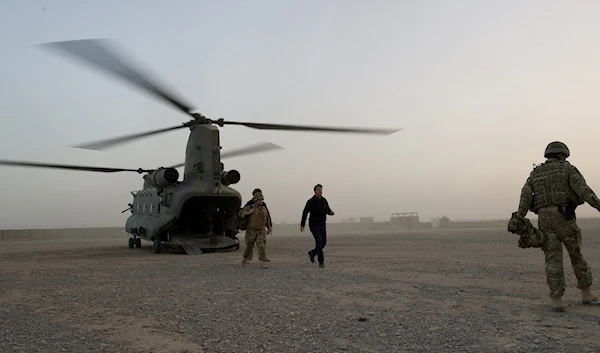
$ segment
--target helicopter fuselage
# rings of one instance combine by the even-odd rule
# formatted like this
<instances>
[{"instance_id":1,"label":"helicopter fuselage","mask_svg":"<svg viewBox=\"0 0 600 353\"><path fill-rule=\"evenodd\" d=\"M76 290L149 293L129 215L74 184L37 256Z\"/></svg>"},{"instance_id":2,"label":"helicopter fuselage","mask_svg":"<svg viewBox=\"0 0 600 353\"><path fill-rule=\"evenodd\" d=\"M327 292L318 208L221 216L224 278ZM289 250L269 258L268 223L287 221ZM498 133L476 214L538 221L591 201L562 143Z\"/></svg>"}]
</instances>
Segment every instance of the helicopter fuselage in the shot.
<instances>
[{"instance_id":1,"label":"helicopter fuselage","mask_svg":"<svg viewBox=\"0 0 600 353\"><path fill-rule=\"evenodd\" d=\"M220 159L219 131L217 127L210 125L192 126L186 150L184 176L182 181L177 181L172 170L161 168L154 172L145 176L144 189L132 192L133 198L130 217L126 221L126 231L145 240L161 243L166 242L173 243L184 237L187 242L210 240L218 244L204 245L202 251L210 250L215 251L239 247L236 236L238 229L236 221L236 214L242 203L242 198L239 192L229 186L238 182L240 177L236 170L225 171ZM161 250L155 248L155 253Z\"/></svg>"}]
</instances>

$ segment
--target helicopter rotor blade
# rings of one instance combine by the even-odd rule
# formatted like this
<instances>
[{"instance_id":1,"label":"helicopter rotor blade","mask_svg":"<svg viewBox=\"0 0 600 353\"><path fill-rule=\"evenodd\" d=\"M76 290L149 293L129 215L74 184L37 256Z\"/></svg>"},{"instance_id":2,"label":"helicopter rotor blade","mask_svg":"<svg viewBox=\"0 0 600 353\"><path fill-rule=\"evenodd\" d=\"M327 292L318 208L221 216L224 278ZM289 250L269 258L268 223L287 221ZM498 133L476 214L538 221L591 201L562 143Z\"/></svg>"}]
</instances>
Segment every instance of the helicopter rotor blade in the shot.
<instances>
[{"instance_id":1,"label":"helicopter rotor blade","mask_svg":"<svg viewBox=\"0 0 600 353\"><path fill-rule=\"evenodd\" d=\"M107 173L122 172L126 171L131 172L136 172L141 173L146 172L146 170L140 169L107 168L105 167L84 166L61 164L39 163L33 162L29 162L9 160L0 160L0 165L14 166L29 167L48 168L57 169L64 169L84 171L101 172Z\"/></svg>"},{"instance_id":2,"label":"helicopter rotor blade","mask_svg":"<svg viewBox=\"0 0 600 353\"><path fill-rule=\"evenodd\" d=\"M253 145L225 152L220 155L221 159L234 157L244 155L255 154L257 153L270 151L284 148L280 146L269 142L263 142L265 143L260 143ZM176 165L171 166L168 168L177 168L181 167L185 165L185 163L181 163Z\"/></svg>"},{"instance_id":3,"label":"helicopter rotor blade","mask_svg":"<svg viewBox=\"0 0 600 353\"><path fill-rule=\"evenodd\" d=\"M275 150L280 149L285 149L278 145L268 142L264 142L266 143L261 143L238 149L225 152L220 155L222 159L225 158L229 158L244 155L253 154Z\"/></svg>"},{"instance_id":4,"label":"helicopter rotor blade","mask_svg":"<svg viewBox=\"0 0 600 353\"><path fill-rule=\"evenodd\" d=\"M187 127L187 123L182 125L139 133L127 135L115 138L105 139L83 144L71 146L77 148L93 150L105 150L112 147L134 141L143 138L162 133Z\"/></svg>"},{"instance_id":5,"label":"helicopter rotor blade","mask_svg":"<svg viewBox=\"0 0 600 353\"><path fill-rule=\"evenodd\" d=\"M195 117L189 104L185 103L183 99L177 97L165 88L150 80L148 74L144 75L133 69L132 59L126 60L122 50L116 50L117 41L106 38L95 38L93 39L85 39L53 42L37 44L38 47L53 49L62 53L69 54L95 67L113 75L169 103L181 111L195 118Z\"/></svg>"},{"instance_id":6,"label":"helicopter rotor blade","mask_svg":"<svg viewBox=\"0 0 600 353\"><path fill-rule=\"evenodd\" d=\"M192 123L216 123L221 126L226 125L242 125L250 128L266 130L311 131L387 135L397 132L403 129L384 129L318 126L293 125L224 121L220 119L216 121L208 120L199 113L192 113L193 109L182 99L178 97L161 85L149 78L150 74L134 69L133 59L125 59L124 51L117 48L117 40L105 38L93 38L85 39L51 42L38 44L37 46L69 55L101 71L115 76L160 99L193 118L191 122L185 123L181 126L174 127L109 139L73 146L79 148L97 150L103 150L113 146L123 144L138 139L188 126Z\"/></svg>"},{"instance_id":7,"label":"helicopter rotor blade","mask_svg":"<svg viewBox=\"0 0 600 353\"><path fill-rule=\"evenodd\" d=\"M320 126L298 125L272 124L260 123L245 122L223 121L223 124L234 125L239 125L262 130L277 130L300 131L337 132L385 135L389 135L402 130L402 128L398 129L384 129L362 128L352 128L332 127Z\"/></svg>"}]
</instances>

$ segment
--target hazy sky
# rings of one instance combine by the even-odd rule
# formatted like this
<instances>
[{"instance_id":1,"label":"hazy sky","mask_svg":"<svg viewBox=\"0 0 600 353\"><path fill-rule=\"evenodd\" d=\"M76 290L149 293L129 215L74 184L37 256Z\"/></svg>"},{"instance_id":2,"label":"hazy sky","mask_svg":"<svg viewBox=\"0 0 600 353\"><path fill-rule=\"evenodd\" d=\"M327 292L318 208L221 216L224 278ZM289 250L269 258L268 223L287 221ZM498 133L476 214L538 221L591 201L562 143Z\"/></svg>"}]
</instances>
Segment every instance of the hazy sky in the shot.
<instances>
[{"instance_id":1,"label":"hazy sky","mask_svg":"<svg viewBox=\"0 0 600 353\"><path fill-rule=\"evenodd\" d=\"M247 200L254 187L261 187L275 221L298 222L313 185L320 182L337 218L371 216L384 220L393 212L419 212L423 221L445 215L453 219L507 218L517 207L520 190L534 163L541 163L546 143L561 139L572 149L570 161L580 169L591 186L600 192L598 153L600 70L599 26L600 1L308 1L149 1L8 0L0 2L0 96L2 111L0 158L132 168L151 168L183 162L188 133L184 129L103 152L74 149L71 144L174 125L189 120L186 116L141 91L68 58L35 48L36 43L97 37L118 39L123 48L209 118L259 122L386 127L401 127L406 130L386 137L381 136L261 131L232 125L220 129L223 151L267 140L287 148L273 153L224 160L226 168L237 168L243 177L237 188ZM1 186L0 227L27 227L123 225L129 213L121 214L132 198L130 191L142 188L142 177L135 173L107 174L56 170L0 167ZM594 216L598 213L587 204L579 209L579 216Z\"/></svg>"}]
</instances>

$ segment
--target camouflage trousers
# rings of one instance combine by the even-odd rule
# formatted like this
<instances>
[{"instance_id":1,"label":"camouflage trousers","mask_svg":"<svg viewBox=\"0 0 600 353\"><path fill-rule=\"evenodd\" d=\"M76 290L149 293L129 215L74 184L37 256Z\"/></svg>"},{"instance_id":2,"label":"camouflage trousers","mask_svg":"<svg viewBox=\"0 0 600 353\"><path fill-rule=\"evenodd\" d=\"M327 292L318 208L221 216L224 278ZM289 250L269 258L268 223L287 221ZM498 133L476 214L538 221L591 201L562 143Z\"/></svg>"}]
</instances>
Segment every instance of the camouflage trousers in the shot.
<instances>
[{"instance_id":1,"label":"camouflage trousers","mask_svg":"<svg viewBox=\"0 0 600 353\"><path fill-rule=\"evenodd\" d=\"M563 250L562 245L564 244L570 258L574 273L577 279L577 288L582 289L586 289L591 286L593 279L591 269L581 253L582 238L581 234L581 230L577 224L576 219L566 220L563 215L556 210L550 210L544 211L540 210L538 216L538 225L539 229L547 234L547 242L541 247L545 255L545 269L550 298L557 299L563 296L565 289L565 284L563 264Z\"/></svg>"},{"instance_id":2,"label":"camouflage trousers","mask_svg":"<svg viewBox=\"0 0 600 353\"><path fill-rule=\"evenodd\" d=\"M260 261L264 262L268 261L266 254L266 231L263 229L259 229L247 228L245 235L245 240L246 246L245 250L243 254L243 258L247 261L251 261L253 257L253 253L254 245L256 244Z\"/></svg>"}]
</instances>

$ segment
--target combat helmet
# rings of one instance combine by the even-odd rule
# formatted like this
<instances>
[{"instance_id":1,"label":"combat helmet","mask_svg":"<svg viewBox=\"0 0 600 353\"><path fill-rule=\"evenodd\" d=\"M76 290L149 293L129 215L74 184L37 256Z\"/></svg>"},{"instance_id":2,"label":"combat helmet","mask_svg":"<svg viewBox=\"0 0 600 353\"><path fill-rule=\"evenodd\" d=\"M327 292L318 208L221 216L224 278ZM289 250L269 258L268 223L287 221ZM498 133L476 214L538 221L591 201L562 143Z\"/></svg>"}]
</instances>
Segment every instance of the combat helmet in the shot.
<instances>
[{"instance_id":1,"label":"combat helmet","mask_svg":"<svg viewBox=\"0 0 600 353\"><path fill-rule=\"evenodd\" d=\"M570 152L567 146L563 143L559 141L553 141L547 145L544 155L545 158L548 158L549 155L555 153L563 153L568 157L570 156Z\"/></svg>"}]
</instances>

